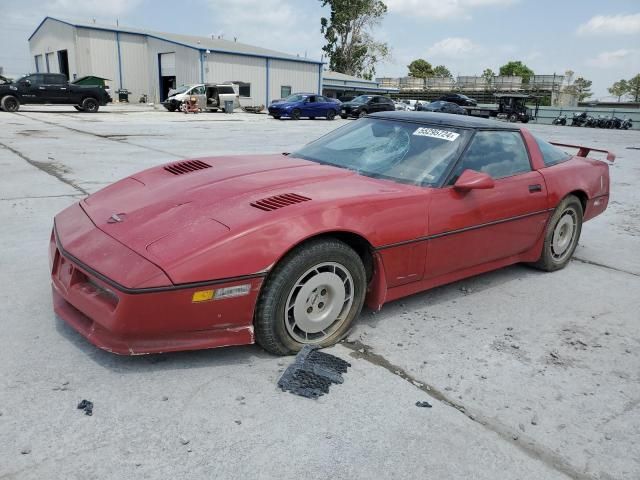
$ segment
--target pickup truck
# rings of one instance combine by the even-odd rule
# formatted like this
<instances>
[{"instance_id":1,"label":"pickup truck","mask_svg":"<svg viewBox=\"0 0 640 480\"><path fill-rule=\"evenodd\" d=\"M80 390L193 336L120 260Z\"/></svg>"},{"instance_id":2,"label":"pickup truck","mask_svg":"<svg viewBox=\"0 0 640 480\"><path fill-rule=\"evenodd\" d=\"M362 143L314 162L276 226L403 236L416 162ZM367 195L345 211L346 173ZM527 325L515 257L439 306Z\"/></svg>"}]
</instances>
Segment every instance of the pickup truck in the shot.
<instances>
[{"instance_id":1,"label":"pickup truck","mask_svg":"<svg viewBox=\"0 0 640 480\"><path fill-rule=\"evenodd\" d=\"M21 104L66 104L73 105L76 110L91 113L97 112L99 107L111 102L111 98L104 88L99 86L86 86L70 84L64 74L42 73L36 73L23 76L15 82L0 85L0 109L10 113L18 110Z\"/></svg>"}]
</instances>

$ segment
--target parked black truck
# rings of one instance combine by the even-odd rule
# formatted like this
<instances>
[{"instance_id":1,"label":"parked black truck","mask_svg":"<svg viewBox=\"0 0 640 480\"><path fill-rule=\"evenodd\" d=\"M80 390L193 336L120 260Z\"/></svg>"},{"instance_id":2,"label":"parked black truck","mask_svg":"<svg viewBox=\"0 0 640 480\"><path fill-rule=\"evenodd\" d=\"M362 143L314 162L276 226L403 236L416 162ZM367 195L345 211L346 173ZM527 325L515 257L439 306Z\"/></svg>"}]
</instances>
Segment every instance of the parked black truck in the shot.
<instances>
[{"instance_id":1,"label":"parked black truck","mask_svg":"<svg viewBox=\"0 0 640 480\"><path fill-rule=\"evenodd\" d=\"M18 110L21 104L64 104L73 105L76 110L91 113L97 112L99 107L111 102L111 98L104 88L99 86L88 86L70 84L64 74L44 73L27 74L14 82L6 84L0 84L0 109L10 113Z\"/></svg>"}]
</instances>

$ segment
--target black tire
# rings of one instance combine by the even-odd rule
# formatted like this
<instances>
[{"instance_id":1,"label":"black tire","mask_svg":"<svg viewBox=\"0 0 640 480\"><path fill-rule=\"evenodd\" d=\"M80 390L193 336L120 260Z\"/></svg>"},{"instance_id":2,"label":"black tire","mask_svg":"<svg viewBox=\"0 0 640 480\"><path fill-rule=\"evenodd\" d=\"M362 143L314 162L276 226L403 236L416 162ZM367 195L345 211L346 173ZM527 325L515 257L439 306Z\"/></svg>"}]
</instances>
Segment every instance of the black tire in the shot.
<instances>
[{"instance_id":1,"label":"black tire","mask_svg":"<svg viewBox=\"0 0 640 480\"><path fill-rule=\"evenodd\" d=\"M315 120L316 117L312 116L308 118L311 120Z\"/></svg>"},{"instance_id":2,"label":"black tire","mask_svg":"<svg viewBox=\"0 0 640 480\"><path fill-rule=\"evenodd\" d=\"M518 121L518 116L515 114L510 114L508 118L509 122L510 122L514 123Z\"/></svg>"},{"instance_id":3,"label":"black tire","mask_svg":"<svg viewBox=\"0 0 640 480\"><path fill-rule=\"evenodd\" d=\"M88 113L94 113L98 112L99 108L99 102L94 98L90 97L83 99L81 106L83 110L84 111Z\"/></svg>"},{"instance_id":4,"label":"black tire","mask_svg":"<svg viewBox=\"0 0 640 480\"><path fill-rule=\"evenodd\" d=\"M273 115L273 118L275 119L279 119L282 117L279 115Z\"/></svg>"},{"instance_id":5,"label":"black tire","mask_svg":"<svg viewBox=\"0 0 640 480\"><path fill-rule=\"evenodd\" d=\"M169 112L175 112L177 110L177 106L175 104L171 104L166 107Z\"/></svg>"},{"instance_id":6,"label":"black tire","mask_svg":"<svg viewBox=\"0 0 640 480\"><path fill-rule=\"evenodd\" d=\"M291 119L295 120L299 120L301 115L301 111L298 109L294 109L291 113Z\"/></svg>"},{"instance_id":7,"label":"black tire","mask_svg":"<svg viewBox=\"0 0 640 480\"><path fill-rule=\"evenodd\" d=\"M19 100L15 96L11 95L6 95L0 100L0 105L4 111L9 112L15 112L19 110L20 104Z\"/></svg>"},{"instance_id":8,"label":"black tire","mask_svg":"<svg viewBox=\"0 0 640 480\"><path fill-rule=\"evenodd\" d=\"M334 120L336 115L336 113L335 111L330 109L327 113L326 118L328 120Z\"/></svg>"},{"instance_id":9,"label":"black tire","mask_svg":"<svg viewBox=\"0 0 640 480\"><path fill-rule=\"evenodd\" d=\"M303 275L316 266L320 269L323 264L334 263L350 273L352 281L351 302L343 313L344 319L336 321L325 330L336 329L315 340L310 339L305 343L312 343L325 347L336 343L346 336L353 322L360 315L366 291L366 274L362 261L356 252L344 243L335 239L313 240L294 249L281 260L267 278L263 286L257 305L254 323L255 327L256 341L266 350L277 355L288 355L299 351L306 344L295 339L291 332L292 327L288 322L286 314L287 305L296 291L301 292L303 287L296 287ZM322 308L322 303L318 304Z\"/></svg>"},{"instance_id":10,"label":"black tire","mask_svg":"<svg viewBox=\"0 0 640 480\"><path fill-rule=\"evenodd\" d=\"M544 242L540 258L532 266L541 270L549 272L559 270L565 267L572 257L579 240L581 232L583 215L583 208L579 199L573 195L567 195L556 208L547 225L545 232ZM556 230L561 222L567 216L569 216L574 225L568 245L561 255L554 248L554 238L557 234Z\"/></svg>"},{"instance_id":11,"label":"black tire","mask_svg":"<svg viewBox=\"0 0 640 480\"><path fill-rule=\"evenodd\" d=\"M339 116L343 119L347 119L348 117L349 116L345 114L342 114Z\"/></svg>"},{"instance_id":12,"label":"black tire","mask_svg":"<svg viewBox=\"0 0 640 480\"><path fill-rule=\"evenodd\" d=\"M358 115L358 118L362 118L367 116L368 112L365 110L361 110Z\"/></svg>"},{"instance_id":13,"label":"black tire","mask_svg":"<svg viewBox=\"0 0 640 480\"><path fill-rule=\"evenodd\" d=\"M80 106L76 105L72 106L75 108L73 109L77 109L76 110L81 112L85 110Z\"/></svg>"}]
</instances>

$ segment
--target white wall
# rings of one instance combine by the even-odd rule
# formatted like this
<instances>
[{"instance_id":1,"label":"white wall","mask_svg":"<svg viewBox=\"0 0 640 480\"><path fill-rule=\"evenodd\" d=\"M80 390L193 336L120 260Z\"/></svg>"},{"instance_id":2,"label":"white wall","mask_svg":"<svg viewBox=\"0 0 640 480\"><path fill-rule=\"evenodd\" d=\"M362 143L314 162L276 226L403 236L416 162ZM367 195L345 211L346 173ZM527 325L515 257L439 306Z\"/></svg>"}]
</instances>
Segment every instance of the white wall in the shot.
<instances>
[{"instance_id":1,"label":"white wall","mask_svg":"<svg viewBox=\"0 0 640 480\"><path fill-rule=\"evenodd\" d=\"M291 85L292 89L292 93L301 92L318 93L319 79L319 65L292 61L278 60L270 60L270 65L269 70L270 74L269 89L270 91L269 100L281 98L281 86Z\"/></svg>"},{"instance_id":2,"label":"white wall","mask_svg":"<svg viewBox=\"0 0 640 480\"><path fill-rule=\"evenodd\" d=\"M149 101L159 102L159 74L158 55L161 53L175 53L175 64L176 86L201 82L200 53L198 50L149 37L147 40L148 48L148 65L147 80L149 87L149 92L143 92L149 94Z\"/></svg>"},{"instance_id":3,"label":"white wall","mask_svg":"<svg viewBox=\"0 0 640 480\"><path fill-rule=\"evenodd\" d=\"M261 104L266 105L266 58L218 53L213 52L206 55L204 66L205 70L204 74L206 83L218 83L230 81L239 81L251 84L251 99L241 98L241 105L257 105Z\"/></svg>"},{"instance_id":4,"label":"white wall","mask_svg":"<svg viewBox=\"0 0 640 480\"><path fill-rule=\"evenodd\" d=\"M77 28L76 35L77 40L76 55L77 72L78 76L93 75L109 79L108 83L114 90L119 88L119 77L117 51L116 34L113 32L83 28Z\"/></svg>"},{"instance_id":5,"label":"white wall","mask_svg":"<svg viewBox=\"0 0 640 480\"><path fill-rule=\"evenodd\" d=\"M145 94L149 95L151 86L148 77L148 71L151 67L148 54L147 41L147 37L139 35L135 35L120 33L119 35L122 77L122 87L130 91L129 102L138 102L141 95ZM119 79L114 79L119 87Z\"/></svg>"},{"instance_id":6,"label":"white wall","mask_svg":"<svg viewBox=\"0 0 640 480\"><path fill-rule=\"evenodd\" d=\"M75 38L75 31L74 27L52 19L47 19L34 35L29 42L32 60L32 72L36 70L34 55L42 55L42 63L40 71L46 71L45 53L56 52L53 56L53 65L49 65L52 72L59 72L57 50L68 50L69 73L72 80L74 73L78 74L76 61Z\"/></svg>"}]
</instances>

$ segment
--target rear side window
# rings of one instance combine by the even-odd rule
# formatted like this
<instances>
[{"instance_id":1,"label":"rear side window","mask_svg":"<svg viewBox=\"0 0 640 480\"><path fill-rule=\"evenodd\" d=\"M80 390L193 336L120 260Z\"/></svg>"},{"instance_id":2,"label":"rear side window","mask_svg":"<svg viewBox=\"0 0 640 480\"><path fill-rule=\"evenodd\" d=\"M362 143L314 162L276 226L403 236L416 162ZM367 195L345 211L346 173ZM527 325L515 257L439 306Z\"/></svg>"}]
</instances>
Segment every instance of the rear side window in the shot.
<instances>
[{"instance_id":1,"label":"rear side window","mask_svg":"<svg viewBox=\"0 0 640 480\"><path fill-rule=\"evenodd\" d=\"M534 137L541 152L545 166L551 166L569 160L571 157L571 155L565 152L545 141L538 138L539 137Z\"/></svg>"},{"instance_id":2,"label":"rear side window","mask_svg":"<svg viewBox=\"0 0 640 480\"><path fill-rule=\"evenodd\" d=\"M44 83L50 85L64 85L66 82L64 77L60 75L44 75Z\"/></svg>"},{"instance_id":3,"label":"rear side window","mask_svg":"<svg viewBox=\"0 0 640 480\"><path fill-rule=\"evenodd\" d=\"M218 86L218 92L221 94L234 94L235 92L232 86L229 86L222 85Z\"/></svg>"},{"instance_id":4,"label":"rear side window","mask_svg":"<svg viewBox=\"0 0 640 480\"><path fill-rule=\"evenodd\" d=\"M467 150L456 168L450 184L454 183L463 172L468 169L485 173L496 179L507 177L531 171L530 160L520 132L510 131L478 131L474 136Z\"/></svg>"}]
</instances>

